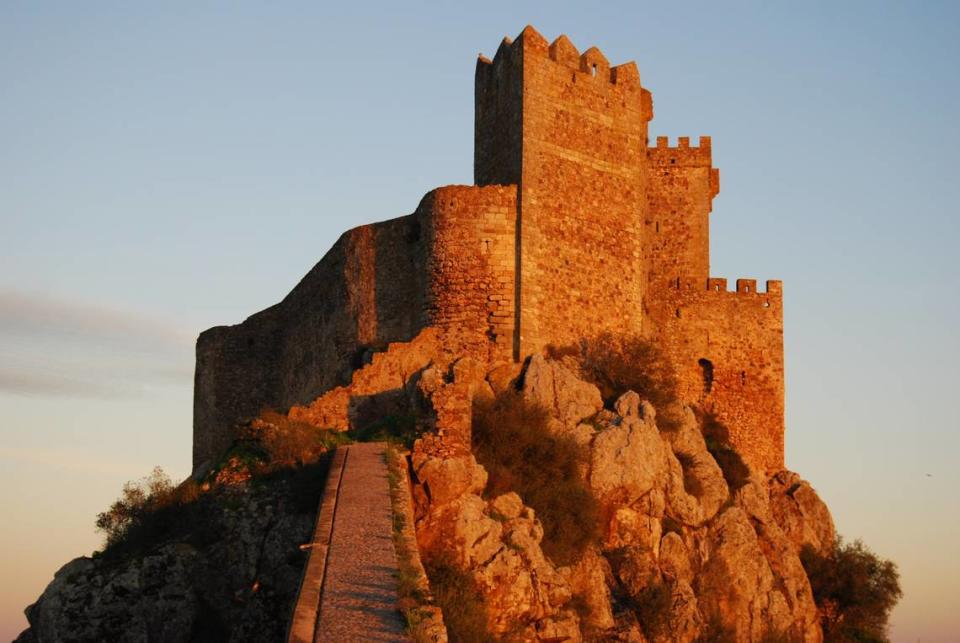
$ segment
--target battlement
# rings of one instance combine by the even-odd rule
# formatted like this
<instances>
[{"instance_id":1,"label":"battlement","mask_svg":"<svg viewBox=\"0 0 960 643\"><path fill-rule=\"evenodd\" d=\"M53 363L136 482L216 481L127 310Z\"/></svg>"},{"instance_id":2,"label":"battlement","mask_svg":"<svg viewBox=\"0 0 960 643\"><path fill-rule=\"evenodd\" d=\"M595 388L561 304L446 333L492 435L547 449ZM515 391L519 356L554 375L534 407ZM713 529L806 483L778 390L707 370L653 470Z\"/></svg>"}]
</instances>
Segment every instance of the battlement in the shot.
<instances>
[{"instance_id":1,"label":"battlement","mask_svg":"<svg viewBox=\"0 0 960 643\"><path fill-rule=\"evenodd\" d=\"M640 77L636 63L632 61L611 67L608 60L599 48L591 47L581 54L567 36L562 34L550 43L529 24L515 40L505 36L492 60L480 54L478 58L478 66L490 66L492 70L509 61L522 52L541 56L576 72L573 81L590 78L618 86L640 89Z\"/></svg>"},{"instance_id":2,"label":"battlement","mask_svg":"<svg viewBox=\"0 0 960 643\"><path fill-rule=\"evenodd\" d=\"M759 294L782 295L782 282L779 280L767 280L765 284L766 289L765 292L760 292L757 288L757 280L753 279L739 278L735 281L735 288L732 292L740 294ZM707 283L707 290L713 292L728 292L727 288L728 280L725 278L708 278Z\"/></svg>"},{"instance_id":3,"label":"battlement","mask_svg":"<svg viewBox=\"0 0 960 643\"><path fill-rule=\"evenodd\" d=\"M758 289L756 279L741 278L735 279L735 286L732 290L728 288L729 279L713 277L704 280L694 277L676 277L669 280L669 288L676 291L713 293L729 295L767 296L778 299L782 298L782 280L766 280L764 292Z\"/></svg>"},{"instance_id":4,"label":"battlement","mask_svg":"<svg viewBox=\"0 0 960 643\"><path fill-rule=\"evenodd\" d=\"M711 136L700 136L698 145L690 146L690 138L685 136L678 137L676 146L669 146L669 136L657 136L656 141L656 146L651 146L647 148L649 163L653 166L712 167L712 155Z\"/></svg>"}]
</instances>

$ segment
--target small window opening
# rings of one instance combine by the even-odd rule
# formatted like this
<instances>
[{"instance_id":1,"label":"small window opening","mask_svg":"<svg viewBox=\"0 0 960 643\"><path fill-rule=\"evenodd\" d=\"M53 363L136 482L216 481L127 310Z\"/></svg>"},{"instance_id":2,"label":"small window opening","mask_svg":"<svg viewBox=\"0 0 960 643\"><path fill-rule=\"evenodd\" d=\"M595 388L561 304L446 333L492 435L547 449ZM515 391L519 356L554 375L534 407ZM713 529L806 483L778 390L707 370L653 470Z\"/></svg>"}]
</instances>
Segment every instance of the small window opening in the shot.
<instances>
[{"instance_id":1,"label":"small window opening","mask_svg":"<svg viewBox=\"0 0 960 643\"><path fill-rule=\"evenodd\" d=\"M741 371L740 376L741 385L744 386L746 382L746 373L745 371Z\"/></svg>"},{"instance_id":2,"label":"small window opening","mask_svg":"<svg viewBox=\"0 0 960 643\"><path fill-rule=\"evenodd\" d=\"M655 227L657 233L661 232L660 231L660 223L658 222L656 222Z\"/></svg>"},{"instance_id":3,"label":"small window opening","mask_svg":"<svg viewBox=\"0 0 960 643\"><path fill-rule=\"evenodd\" d=\"M745 293L749 293L750 291L750 287L748 286L744 286L744 291Z\"/></svg>"},{"instance_id":4,"label":"small window opening","mask_svg":"<svg viewBox=\"0 0 960 643\"><path fill-rule=\"evenodd\" d=\"M768 300L764 301L763 306L765 308L769 308L770 306L770 302L771 301Z\"/></svg>"},{"instance_id":5,"label":"small window opening","mask_svg":"<svg viewBox=\"0 0 960 643\"><path fill-rule=\"evenodd\" d=\"M714 289L716 290L714 291L720 292L721 288L720 284L715 284Z\"/></svg>"},{"instance_id":6,"label":"small window opening","mask_svg":"<svg viewBox=\"0 0 960 643\"><path fill-rule=\"evenodd\" d=\"M592 76L596 76L597 74L597 66L595 63L592 67L591 72Z\"/></svg>"},{"instance_id":7,"label":"small window opening","mask_svg":"<svg viewBox=\"0 0 960 643\"><path fill-rule=\"evenodd\" d=\"M676 317L679 318L681 317L681 309L679 308L677 308L675 312Z\"/></svg>"},{"instance_id":8,"label":"small window opening","mask_svg":"<svg viewBox=\"0 0 960 643\"><path fill-rule=\"evenodd\" d=\"M676 158L671 158L670 161L671 164L675 164L676 162Z\"/></svg>"},{"instance_id":9,"label":"small window opening","mask_svg":"<svg viewBox=\"0 0 960 643\"><path fill-rule=\"evenodd\" d=\"M703 384L703 394L707 395L711 393L714 377L714 367L711 361L704 358L697 360L702 372Z\"/></svg>"}]
</instances>

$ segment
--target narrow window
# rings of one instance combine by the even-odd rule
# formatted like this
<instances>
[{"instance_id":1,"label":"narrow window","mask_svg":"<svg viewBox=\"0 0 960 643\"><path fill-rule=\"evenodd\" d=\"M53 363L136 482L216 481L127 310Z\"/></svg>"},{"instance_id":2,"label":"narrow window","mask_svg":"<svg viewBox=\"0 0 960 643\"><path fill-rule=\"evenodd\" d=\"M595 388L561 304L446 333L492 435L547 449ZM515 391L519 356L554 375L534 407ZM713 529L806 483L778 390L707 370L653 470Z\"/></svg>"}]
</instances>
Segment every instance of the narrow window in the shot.
<instances>
[{"instance_id":1,"label":"narrow window","mask_svg":"<svg viewBox=\"0 0 960 643\"><path fill-rule=\"evenodd\" d=\"M597 65L595 64L593 65L592 66L592 76L596 76L597 74Z\"/></svg>"},{"instance_id":2,"label":"narrow window","mask_svg":"<svg viewBox=\"0 0 960 643\"><path fill-rule=\"evenodd\" d=\"M681 309L679 308L677 308L675 312L676 317L679 318L681 317Z\"/></svg>"},{"instance_id":3,"label":"narrow window","mask_svg":"<svg viewBox=\"0 0 960 643\"><path fill-rule=\"evenodd\" d=\"M740 374L741 386L744 386L746 382L746 372L742 370Z\"/></svg>"},{"instance_id":4,"label":"narrow window","mask_svg":"<svg viewBox=\"0 0 960 643\"><path fill-rule=\"evenodd\" d=\"M710 394L712 388L714 376L714 367L711 361L704 358L702 358L697 361L702 371L703 385L703 394L706 395Z\"/></svg>"}]
</instances>

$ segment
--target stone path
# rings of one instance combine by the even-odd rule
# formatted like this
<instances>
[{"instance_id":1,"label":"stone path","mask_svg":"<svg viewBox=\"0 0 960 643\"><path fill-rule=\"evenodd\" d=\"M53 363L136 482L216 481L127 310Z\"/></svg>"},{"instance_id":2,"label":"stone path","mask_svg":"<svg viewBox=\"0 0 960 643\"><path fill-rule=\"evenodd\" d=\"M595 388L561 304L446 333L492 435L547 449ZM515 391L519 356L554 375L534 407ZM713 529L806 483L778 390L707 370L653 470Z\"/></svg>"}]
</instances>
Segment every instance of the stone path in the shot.
<instances>
[{"instance_id":1,"label":"stone path","mask_svg":"<svg viewBox=\"0 0 960 643\"><path fill-rule=\"evenodd\" d=\"M392 517L387 468L384 458L386 445L382 443L360 443L341 448L345 453L332 467L318 518L316 534L289 640L310 640L305 634L314 623L306 624L309 609L301 613L301 603L314 603L319 593L319 612L312 638L315 643L337 643L355 641L406 641L403 623L397 608L397 564L392 537ZM322 590L317 587L322 580Z\"/></svg>"}]
</instances>

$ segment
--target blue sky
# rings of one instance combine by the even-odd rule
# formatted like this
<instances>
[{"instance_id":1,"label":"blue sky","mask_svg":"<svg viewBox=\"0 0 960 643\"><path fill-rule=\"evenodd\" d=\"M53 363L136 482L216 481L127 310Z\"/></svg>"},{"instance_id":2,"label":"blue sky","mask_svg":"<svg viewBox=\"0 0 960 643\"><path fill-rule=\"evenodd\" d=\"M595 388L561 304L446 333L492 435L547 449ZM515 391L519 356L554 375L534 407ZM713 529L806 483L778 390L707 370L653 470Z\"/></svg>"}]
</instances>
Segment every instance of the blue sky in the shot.
<instances>
[{"instance_id":1,"label":"blue sky","mask_svg":"<svg viewBox=\"0 0 960 643\"><path fill-rule=\"evenodd\" d=\"M960 591L960 502L956 493L960 427L952 403L960 376L958 222L960 5L945 3L604 3L415 3L326 7L316 3L5 3L0 6L0 407L0 502L8 523L0 539L0 577L21 579L0 589L0 637L11 638L23 625L21 609L35 598L60 564L99 545L92 521L117 496L124 481L145 475L157 463L176 476L189 471L193 339L206 326L236 322L281 298L346 228L411 212L425 192L438 185L472 182L474 58L531 23L549 39L566 32L581 50L597 44L613 64L635 59L656 106L650 135L711 135L722 184L711 218L713 275L784 279L788 404L787 463L813 483L830 505L841 532L900 562L906 596L894 616L894 640L957 641L960 621L953 604Z\"/></svg>"}]
</instances>

